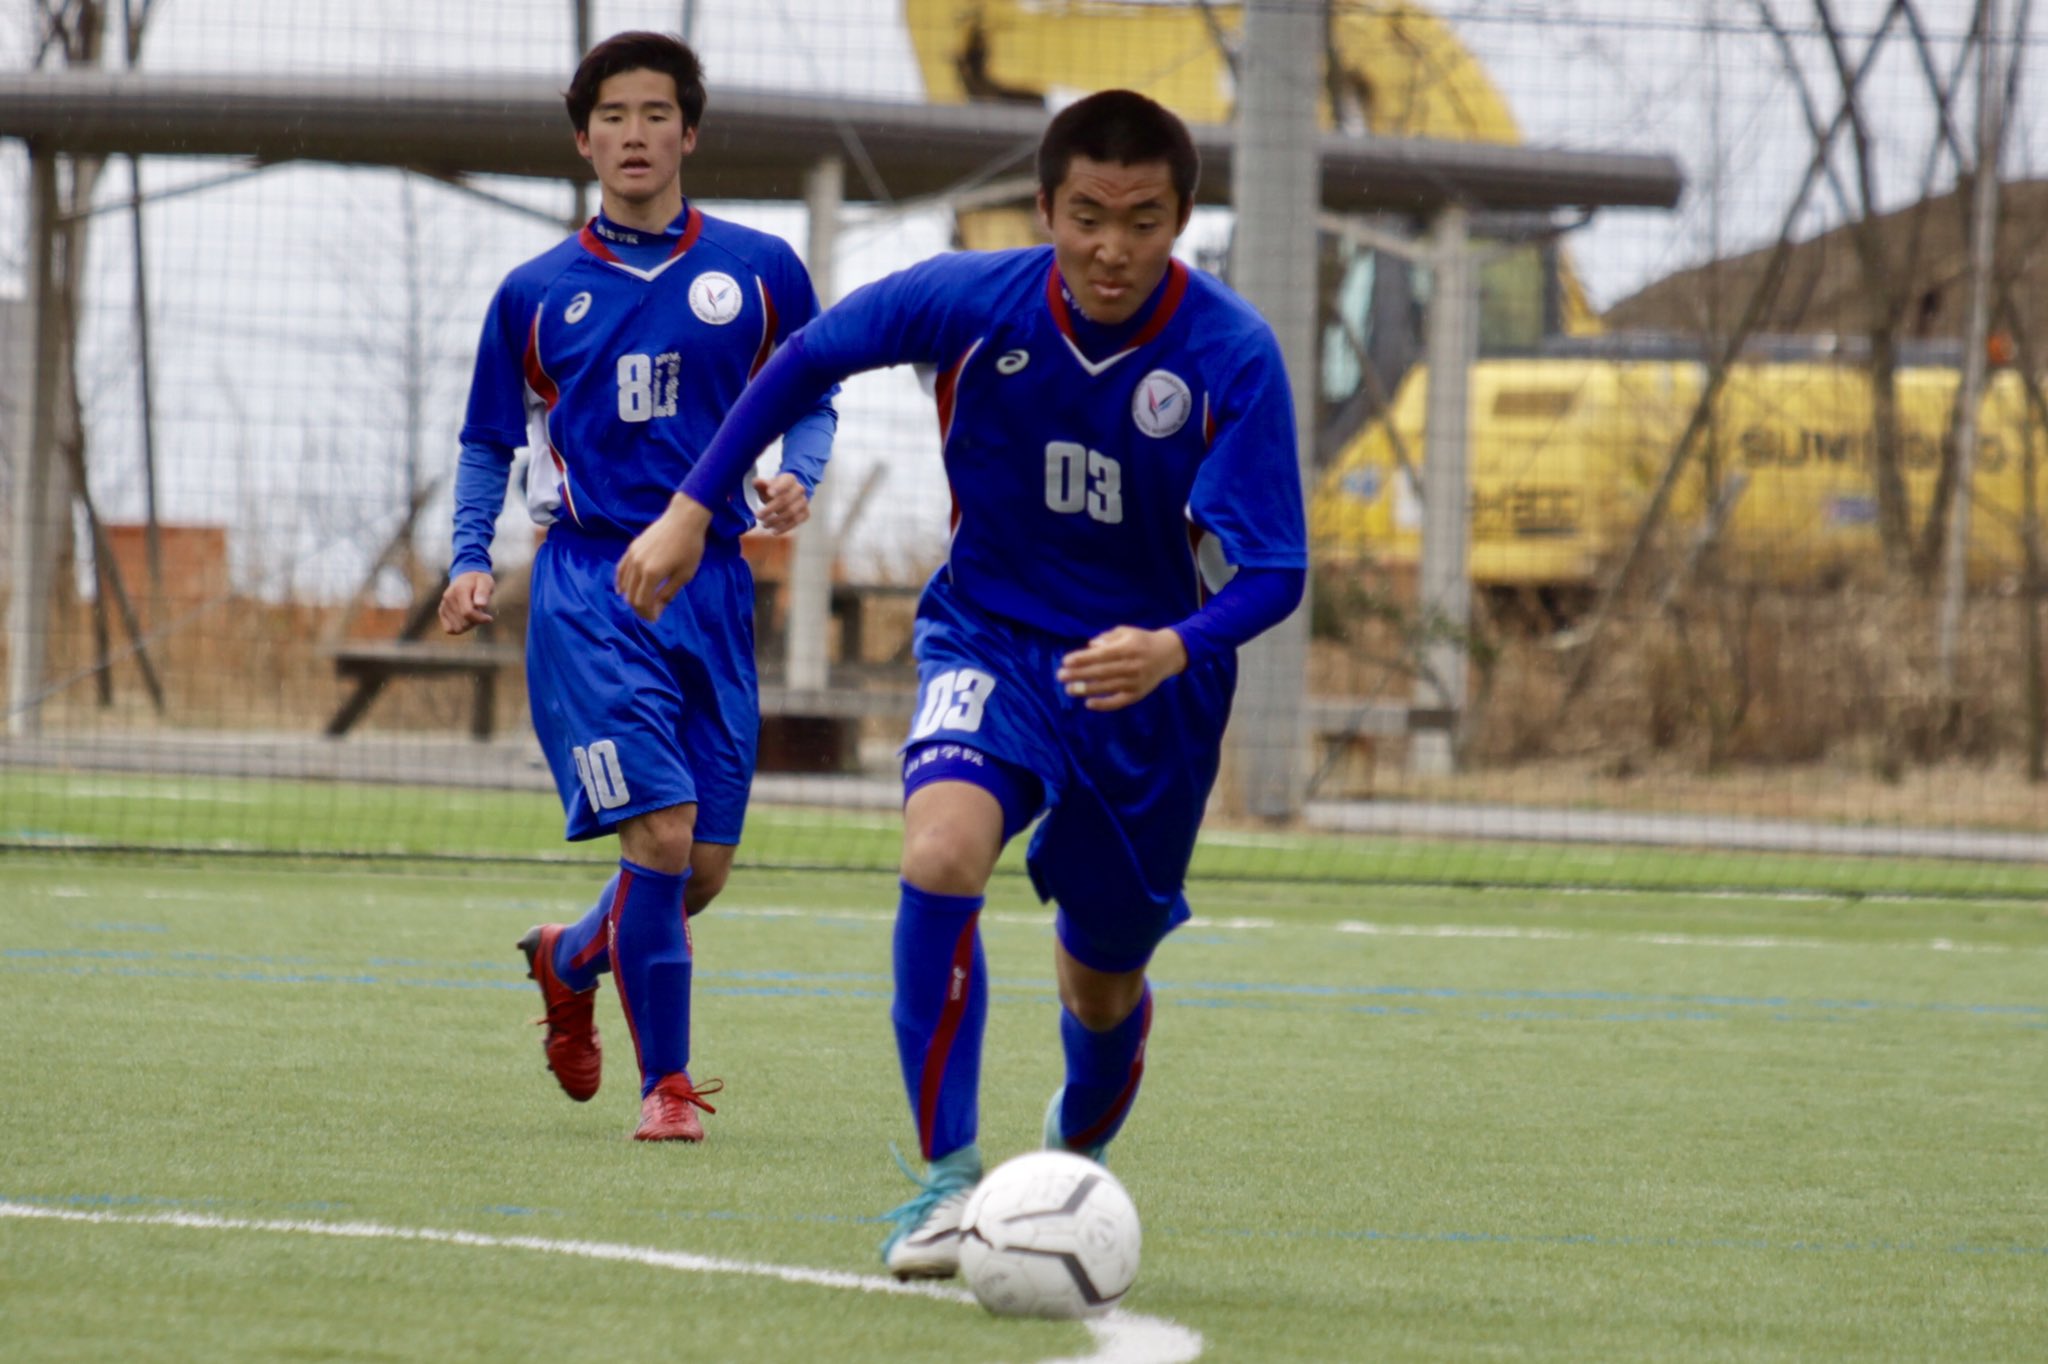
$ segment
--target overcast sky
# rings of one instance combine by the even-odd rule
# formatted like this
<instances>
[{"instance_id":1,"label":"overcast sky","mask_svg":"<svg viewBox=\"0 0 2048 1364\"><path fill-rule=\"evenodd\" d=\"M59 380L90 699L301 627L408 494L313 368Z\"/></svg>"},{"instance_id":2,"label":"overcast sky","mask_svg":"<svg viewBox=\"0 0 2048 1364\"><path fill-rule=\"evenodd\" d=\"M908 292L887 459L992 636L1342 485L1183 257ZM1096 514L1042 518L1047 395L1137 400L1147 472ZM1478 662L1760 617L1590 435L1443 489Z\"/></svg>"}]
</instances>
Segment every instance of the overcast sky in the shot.
<instances>
[{"instance_id":1,"label":"overcast sky","mask_svg":"<svg viewBox=\"0 0 2048 1364\"><path fill-rule=\"evenodd\" d=\"M450 466L478 321L499 277L560 236L548 225L394 173L296 166L152 207L147 238L156 344L159 446L167 517L236 524L237 575L272 592L346 592L396 513L416 438L404 419L406 385L416 380L425 406L418 461L429 476ZM1496 81L1531 144L1667 152L1680 158L1690 183L1678 212L1608 212L1570 238L1570 251L1597 307L1714 253L1764 245L1782 216L1811 151L1792 81L1748 0L1455 0L1438 8ZM156 0L143 61L150 68L244 72L516 70L565 78L573 63L569 0L186 0ZM716 90L744 86L917 100L922 91L895 0L594 0L595 31L690 25ZM864 523L856 552L887 568L929 557L944 536L930 407L902 374L857 381L843 405L842 487L877 463L890 467L886 512ZM141 514L127 220L111 213L94 230L82 371L97 487L114 517ZM1869 82L1880 199L1889 208L1917 195L1934 135L1932 105L1907 45L1895 40ZM864 225L862 210L849 222L836 268L843 289L945 247L946 223L928 214ZM2048 76L2039 40L2026 47L2007 175L2030 176L2038 167ZM1813 90L1831 113L1838 88L1808 0L1776 0ZM24 158L10 146L0 167L0 278L19 278ZM1972 8L1967 0L1919 0L1945 68L1952 63ZM0 66L26 67L33 16L27 0L0 0ZM719 210L802 241L802 214L785 206L713 206ZM492 190L559 216L571 202L561 185L498 181ZM1886 0L1836 0L1834 10L1859 52ZM144 168L152 191L221 173L223 166L157 160ZM1800 219L1803 234L1832 225L1841 212L1823 192ZM126 193L125 166L102 185L103 203ZM444 542L445 504L430 516Z\"/></svg>"}]
</instances>

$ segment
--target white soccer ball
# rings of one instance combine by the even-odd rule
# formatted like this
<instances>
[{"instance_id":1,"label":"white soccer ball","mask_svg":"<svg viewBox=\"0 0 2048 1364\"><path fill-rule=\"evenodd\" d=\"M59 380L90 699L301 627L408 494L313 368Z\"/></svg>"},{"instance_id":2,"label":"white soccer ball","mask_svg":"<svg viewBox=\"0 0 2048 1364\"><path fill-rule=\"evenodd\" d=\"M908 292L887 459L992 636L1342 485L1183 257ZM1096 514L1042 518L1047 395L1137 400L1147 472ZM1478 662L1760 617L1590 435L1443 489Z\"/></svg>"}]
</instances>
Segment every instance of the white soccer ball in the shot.
<instances>
[{"instance_id":1,"label":"white soccer ball","mask_svg":"<svg viewBox=\"0 0 2048 1364\"><path fill-rule=\"evenodd\" d=\"M1015 1158L998 1167L979 1184L962 1211L960 1258L963 1275L979 1302L994 1315L1073 1319L1110 1311L1131 1286L1139 1265L1141 1234L1138 1212L1126 1189L1105 1167L1078 1154L1042 1150Z\"/></svg>"}]
</instances>

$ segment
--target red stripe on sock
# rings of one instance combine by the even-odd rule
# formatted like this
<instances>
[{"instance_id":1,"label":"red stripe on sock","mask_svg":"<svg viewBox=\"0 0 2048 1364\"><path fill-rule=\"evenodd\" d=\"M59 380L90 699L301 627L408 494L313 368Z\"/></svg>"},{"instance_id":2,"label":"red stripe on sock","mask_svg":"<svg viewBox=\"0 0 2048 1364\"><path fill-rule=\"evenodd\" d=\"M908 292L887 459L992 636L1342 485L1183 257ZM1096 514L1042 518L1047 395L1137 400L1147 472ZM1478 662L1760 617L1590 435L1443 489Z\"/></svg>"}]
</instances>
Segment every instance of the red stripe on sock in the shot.
<instances>
[{"instance_id":1,"label":"red stripe on sock","mask_svg":"<svg viewBox=\"0 0 2048 1364\"><path fill-rule=\"evenodd\" d=\"M627 972L621 968L617 954L618 931L623 908L633 879L633 872L622 867L620 872L618 886L607 914L606 935L613 958L613 978L636 1055L636 1064L640 1057L640 1044L626 982Z\"/></svg>"},{"instance_id":2,"label":"red stripe on sock","mask_svg":"<svg viewBox=\"0 0 2048 1364\"><path fill-rule=\"evenodd\" d=\"M1145 1049L1152 1017L1152 999L1148 989L1143 999L1140 1042L1125 1084L1106 1113L1082 1132L1066 1139L1068 1146L1076 1148L1086 1148L1099 1142L1127 1112L1141 1083L1144 1067Z\"/></svg>"},{"instance_id":3,"label":"red stripe on sock","mask_svg":"<svg viewBox=\"0 0 2048 1364\"><path fill-rule=\"evenodd\" d=\"M685 957L690 969L690 989L694 987L694 944L685 895L679 900L677 911L681 919L685 948ZM686 1063L691 1054L691 1039L689 1026L692 1016L688 1010L688 999L686 995L685 1028L683 1038L683 1057ZM686 868L685 879L689 876Z\"/></svg>"},{"instance_id":4,"label":"red stripe on sock","mask_svg":"<svg viewBox=\"0 0 2048 1364\"><path fill-rule=\"evenodd\" d=\"M969 915L958 938L949 966L947 997L927 1051L920 1081L918 1120L921 1150L927 1161L933 1158L933 1138L945 1068L972 990L972 970L978 912Z\"/></svg>"},{"instance_id":5,"label":"red stripe on sock","mask_svg":"<svg viewBox=\"0 0 2048 1364\"><path fill-rule=\"evenodd\" d=\"M609 950L608 939L609 935L603 931L592 935L584 948L572 957L571 965L573 969L583 969L596 959L601 952Z\"/></svg>"}]
</instances>

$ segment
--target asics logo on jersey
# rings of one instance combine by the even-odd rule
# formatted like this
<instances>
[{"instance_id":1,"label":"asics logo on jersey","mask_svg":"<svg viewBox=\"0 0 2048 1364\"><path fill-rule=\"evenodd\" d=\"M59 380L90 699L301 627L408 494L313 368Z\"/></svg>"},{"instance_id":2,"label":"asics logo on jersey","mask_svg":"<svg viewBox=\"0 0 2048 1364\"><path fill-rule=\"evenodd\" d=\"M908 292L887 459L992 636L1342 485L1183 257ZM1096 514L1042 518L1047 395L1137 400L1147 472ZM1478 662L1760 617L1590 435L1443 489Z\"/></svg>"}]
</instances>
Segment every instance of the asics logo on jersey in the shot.
<instances>
[{"instance_id":1,"label":"asics logo on jersey","mask_svg":"<svg viewBox=\"0 0 2048 1364\"><path fill-rule=\"evenodd\" d=\"M564 322L571 325L580 322L590 309L592 302L592 294L586 290L576 294L564 310L563 315Z\"/></svg>"},{"instance_id":2,"label":"asics logo on jersey","mask_svg":"<svg viewBox=\"0 0 2048 1364\"><path fill-rule=\"evenodd\" d=\"M1186 425L1192 410L1192 395L1189 386L1175 374L1164 370L1154 370L1144 376L1136 387L1132 402L1132 417L1138 428L1149 437L1162 438L1172 435Z\"/></svg>"},{"instance_id":3,"label":"asics logo on jersey","mask_svg":"<svg viewBox=\"0 0 2048 1364\"><path fill-rule=\"evenodd\" d=\"M743 302L743 292L738 282L731 276L721 272L711 271L700 275L693 281L688 292L689 303L693 312L700 320L713 325L724 325L739 316Z\"/></svg>"},{"instance_id":4,"label":"asics logo on jersey","mask_svg":"<svg viewBox=\"0 0 2048 1364\"><path fill-rule=\"evenodd\" d=\"M1018 373L1028 365L1030 358L1028 352L1022 349L1014 349L1002 355L996 362L995 367L999 373L1006 376Z\"/></svg>"}]
</instances>

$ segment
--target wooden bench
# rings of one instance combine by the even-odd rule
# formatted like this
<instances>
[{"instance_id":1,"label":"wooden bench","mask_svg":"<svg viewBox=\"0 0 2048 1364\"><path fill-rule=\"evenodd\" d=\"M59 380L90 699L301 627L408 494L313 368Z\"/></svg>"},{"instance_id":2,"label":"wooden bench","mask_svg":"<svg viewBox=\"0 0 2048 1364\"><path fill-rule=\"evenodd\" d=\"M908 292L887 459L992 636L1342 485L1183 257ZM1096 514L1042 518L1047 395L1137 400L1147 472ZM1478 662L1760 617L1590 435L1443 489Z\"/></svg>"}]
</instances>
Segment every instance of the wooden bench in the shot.
<instances>
[{"instance_id":1,"label":"wooden bench","mask_svg":"<svg viewBox=\"0 0 2048 1364\"><path fill-rule=\"evenodd\" d=\"M330 737L343 737L365 714L389 681L400 676L469 676L472 682L471 736L481 742L492 737L497 674L503 668L520 666L524 655L519 646L476 642L445 646L405 639L380 641L351 641L327 647L338 675L355 681L355 689L329 720L324 732Z\"/></svg>"}]
</instances>

